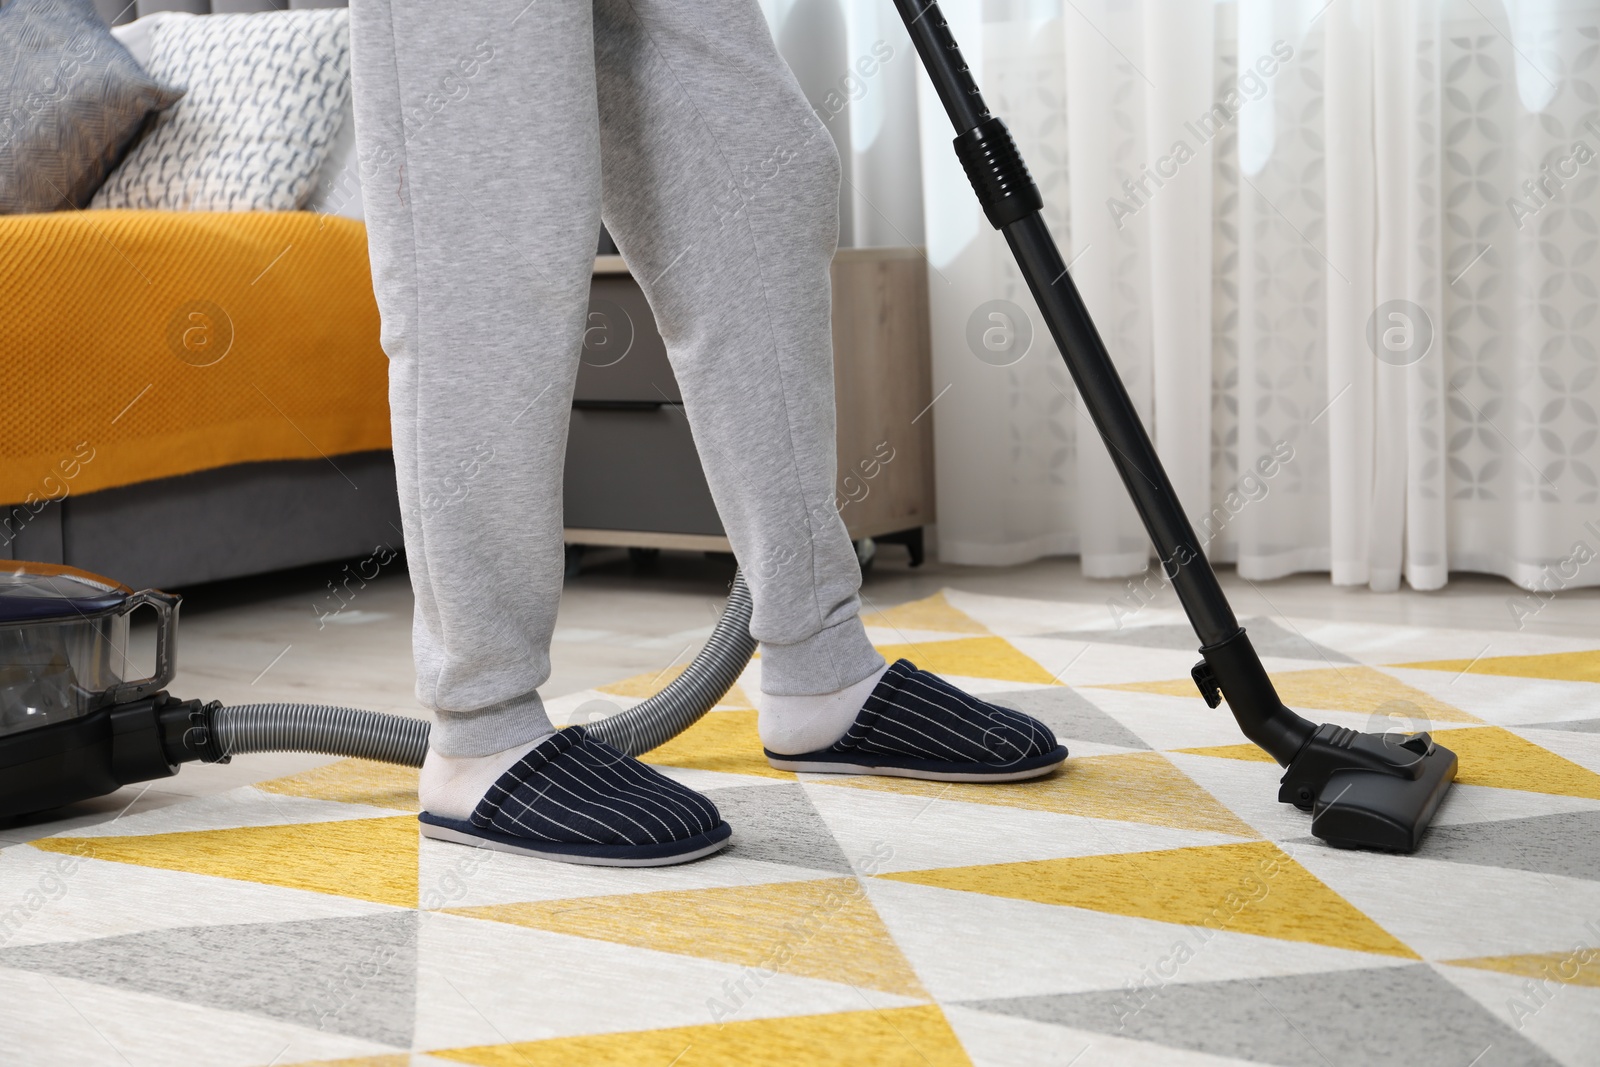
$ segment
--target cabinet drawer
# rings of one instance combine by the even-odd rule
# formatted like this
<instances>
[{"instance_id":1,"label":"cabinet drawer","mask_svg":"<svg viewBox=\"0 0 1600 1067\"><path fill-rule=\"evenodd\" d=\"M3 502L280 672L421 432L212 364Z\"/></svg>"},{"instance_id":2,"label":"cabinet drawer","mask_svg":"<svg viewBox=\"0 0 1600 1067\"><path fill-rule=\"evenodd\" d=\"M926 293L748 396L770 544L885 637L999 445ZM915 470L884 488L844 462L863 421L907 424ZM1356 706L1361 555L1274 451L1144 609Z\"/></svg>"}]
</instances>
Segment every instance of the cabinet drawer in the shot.
<instances>
[{"instance_id":1,"label":"cabinet drawer","mask_svg":"<svg viewBox=\"0 0 1600 1067\"><path fill-rule=\"evenodd\" d=\"M625 276L597 276L593 279L582 353L574 397L575 403L682 403L682 398L667 357L667 353L642 290L631 277Z\"/></svg>"},{"instance_id":2,"label":"cabinet drawer","mask_svg":"<svg viewBox=\"0 0 1600 1067\"><path fill-rule=\"evenodd\" d=\"M719 535L723 532L681 404L664 404L650 408L618 409L575 407L572 412L564 475L564 525L569 528L624 530Z\"/></svg>"}]
</instances>

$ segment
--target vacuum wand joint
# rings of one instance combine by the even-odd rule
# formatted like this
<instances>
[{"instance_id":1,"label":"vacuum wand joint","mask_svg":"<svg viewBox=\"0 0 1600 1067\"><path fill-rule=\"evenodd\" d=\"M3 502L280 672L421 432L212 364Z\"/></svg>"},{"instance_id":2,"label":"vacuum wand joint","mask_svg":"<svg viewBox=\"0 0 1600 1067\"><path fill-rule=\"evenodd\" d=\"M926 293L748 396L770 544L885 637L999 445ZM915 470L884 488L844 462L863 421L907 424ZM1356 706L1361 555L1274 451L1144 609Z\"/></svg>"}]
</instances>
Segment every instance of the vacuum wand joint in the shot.
<instances>
[{"instance_id":1,"label":"vacuum wand joint","mask_svg":"<svg viewBox=\"0 0 1600 1067\"><path fill-rule=\"evenodd\" d=\"M1043 209L1043 198L1032 178L1005 123L997 117L990 116L954 139L955 151L990 223L997 230Z\"/></svg>"},{"instance_id":2,"label":"vacuum wand joint","mask_svg":"<svg viewBox=\"0 0 1600 1067\"><path fill-rule=\"evenodd\" d=\"M1315 725L1284 706L1243 628L1238 628L1233 635L1221 642L1199 649L1204 658L1191 672L1207 704L1215 708L1225 696L1242 732L1283 766L1289 766L1315 732Z\"/></svg>"}]
</instances>

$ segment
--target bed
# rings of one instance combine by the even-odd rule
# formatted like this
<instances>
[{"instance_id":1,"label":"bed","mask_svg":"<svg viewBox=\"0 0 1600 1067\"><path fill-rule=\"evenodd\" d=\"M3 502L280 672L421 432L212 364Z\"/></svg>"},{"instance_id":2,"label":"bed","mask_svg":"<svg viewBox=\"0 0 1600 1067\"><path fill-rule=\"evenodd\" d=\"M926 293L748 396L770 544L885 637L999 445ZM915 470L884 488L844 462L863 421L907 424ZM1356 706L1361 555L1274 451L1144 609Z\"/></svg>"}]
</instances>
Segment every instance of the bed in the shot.
<instances>
[{"instance_id":1,"label":"bed","mask_svg":"<svg viewBox=\"0 0 1600 1067\"><path fill-rule=\"evenodd\" d=\"M0 342L7 388L0 392L0 557L72 564L140 586L180 586L355 556L400 543L387 405L387 370L368 264L350 104L347 98L304 210L205 211L71 210L0 216L0 297L7 314ZM111 30L140 64L149 62L155 18L143 18Z\"/></svg>"},{"instance_id":2,"label":"bed","mask_svg":"<svg viewBox=\"0 0 1600 1067\"><path fill-rule=\"evenodd\" d=\"M7 328L0 338L8 388L0 395L0 556L64 563L111 575L133 585L183 585L367 553L382 539L398 545L399 521L389 440L385 361L360 221L308 212L225 213L82 211L0 217L0 298L7 310Z\"/></svg>"}]
</instances>

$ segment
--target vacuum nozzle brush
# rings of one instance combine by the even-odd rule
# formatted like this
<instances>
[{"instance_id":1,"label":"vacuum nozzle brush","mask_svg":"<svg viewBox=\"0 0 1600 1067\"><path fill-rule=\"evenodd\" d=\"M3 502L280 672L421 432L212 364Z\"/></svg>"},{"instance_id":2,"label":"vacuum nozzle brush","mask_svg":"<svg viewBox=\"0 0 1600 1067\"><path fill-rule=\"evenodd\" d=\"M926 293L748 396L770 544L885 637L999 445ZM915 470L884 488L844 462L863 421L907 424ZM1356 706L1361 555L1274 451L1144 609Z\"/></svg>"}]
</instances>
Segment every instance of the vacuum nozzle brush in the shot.
<instances>
[{"instance_id":1,"label":"vacuum nozzle brush","mask_svg":"<svg viewBox=\"0 0 1600 1067\"><path fill-rule=\"evenodd\" d=\"M1312 812L1312 834L1334 846L1406 853L1415 851L1456 775L1459 762L1455 753L1436 744L1428 733L1405 735L1364 733L1324 723L1289 765L1281 781L1279 800Z\"/></svg>"}]
</instances>

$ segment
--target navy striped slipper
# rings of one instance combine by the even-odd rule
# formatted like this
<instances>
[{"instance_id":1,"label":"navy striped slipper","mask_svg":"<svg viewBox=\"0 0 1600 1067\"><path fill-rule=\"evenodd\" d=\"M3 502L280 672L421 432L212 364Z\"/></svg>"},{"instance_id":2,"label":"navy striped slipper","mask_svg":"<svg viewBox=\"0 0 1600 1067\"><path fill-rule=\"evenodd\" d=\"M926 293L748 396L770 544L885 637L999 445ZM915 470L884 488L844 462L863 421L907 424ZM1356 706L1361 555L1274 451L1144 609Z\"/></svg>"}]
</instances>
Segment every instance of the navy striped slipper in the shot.
<instances>
[{"instance_id":1,"label":"navy striped slipper","mask_svg":"<svg viewBox=\"0 0 1600 1067\"><path fill-rule=\"evenodd\" d=\"M601 866L655 866L682 863L714 853L727 845L732 831L710 800L573 726L560 730L533 748L490 788L468 820L446 818L423 812L419 816L421 834L431 838L553 860Z\"/></svg>"},{"instance_id":2,"label":"navy striped slipper","mask_svg":"<svg viewBox=\"0 0 1600 1067\"><path fill-rule=\"evenodd\" d=\"M798 772L868 774L957 782L1002 782L1028 779L1048 774L1064 762L1068 754L1048 726L1026 714L977 699L902 658L889 667L865 703L862 711L844 737L829 748L799 755L784 755L763 749L771 767Z\"/></svg>"}]
</instances>

